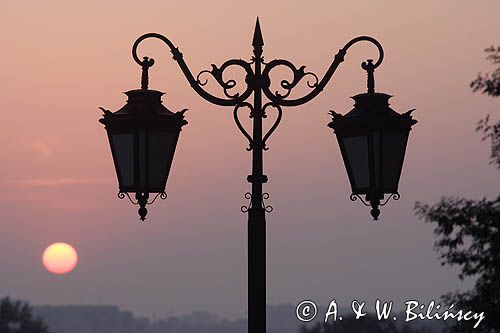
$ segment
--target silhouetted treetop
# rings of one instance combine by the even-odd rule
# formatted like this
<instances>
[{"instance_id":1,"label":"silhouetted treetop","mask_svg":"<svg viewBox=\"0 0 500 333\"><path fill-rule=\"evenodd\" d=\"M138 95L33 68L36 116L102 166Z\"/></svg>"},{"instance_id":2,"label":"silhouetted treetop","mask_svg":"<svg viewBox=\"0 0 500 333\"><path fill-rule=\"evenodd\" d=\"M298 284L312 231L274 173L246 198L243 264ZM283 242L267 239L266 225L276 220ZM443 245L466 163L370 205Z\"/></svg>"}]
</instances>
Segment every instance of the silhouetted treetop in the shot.
<instances>
[{"instance_id":1,"label":"silhouetted treetop","mask_svg":"<svg viewBox=\"0 0 500 333\"><path fill-rule=\"evenodd\" d=\"M28 303L19 301L14 301L7 297L0 300L0 333L51 333L43 321L37 318L33 314L33 310Z\"/></svg>"},{"instance_id":2,"label":"silhouetted treetop","mask_svg":"<svg viewBox=\"0 0 500 333\"><path fill-rule=\"evenodd\" d=\"M457 309L470 310L476 313L484 312L485 320L474 330L472 322L462 322L450 328L450 332L480 332L488 333L500 331L500 195L490 201L486 198L478 200L450 197L444 197L437 203L431 206L417 202L415 206L416 215L427 222L435 224L434 234L438 237L434 245L440 255L441 265L457 266L460 270L459 278L471 277L476 278L474 288L468 291L449 293L442 297L449 304L455 304ZM470 85L474 92L479 91L487 95L494 97L500 96L500 48L492 46L484 50L487 54L486 59L497 66L493 72L479 75ZM500 168L500 120L493 124L488 115L478 122L476 131L483 133L483 140L489 139L491 143L491 150L490 163Z\"/></svg>"},{"instance_id":3,"label":"silhouetted treetop","mask_svg":"<svg viewBox=\"0 0 500 333\"><path fill-rule=\"evenodd\" d=\"M479 91L482 93L495 97L500 96L500 66L498 66L493 72L484 74L479 73L476 79L471 82L470 86L474 92ZM483 51L488 54L487 55L486 59L490 61L493 65L500 65L500 46L498 47L490 46Z\"/></svg>"},{"instance_id":4,"label":"silhouetted treetop","mask_svg":"<svg viewBox=\"0 0 500 333\"><path fill-rule=\"evenodd\" d=\"M462 279L467 276L473 276L480 274L489 281L494 276L500 276L500 231L499 219L500 215L500 195L494 200L474 200L462 198L444 197L436 204L431 206L417 202L415 207L416 215L430 223L436 223L434 233L437 237L434 248L439 252L442 265L460 266L461 272L458 277Z\"/></svg>"},{"instance_id":5,"label":"silhouetted treetop","mask_svg":"<svg viewBox=\"0 0 500 333\"><path fill-rule=\"evenodd\" d=\"M486 117L480 120L477 124L476 131L483 133L483 140L491 140L491 147L490 164L495 165L500 169L500 121L495 122L497 123L492 124L490 120L490 115L487 115Z\"/></svg>"},{"instance_id":6,"label":"silhouetted treetop","mask_svg":"<svg viewBox=\"0 0 500 333\"><path fill-rule=\"evenodd\" d=\"M485 74L479 73L477 78L469 84L474 92L479 91L484 94L494 97L500 96L500 46L498 47L491 46L485 49L485 53L487 53L486 59L490 61L492 64L498 66L490 73ZM500 170L500 120L495 123L490 122L490 115L489 115L479 121L476 130L483 133L483 140L489 139L491 142L491 150L490 163L497 166Z\"/></svg>"},{"instance_id":7,"label":"silhouetted treetop","mask_svg":"<svg viewBox=\"0 0 500 333\"><path fill-rule=\"evenodd\" d=\"M473 289L465 292L457 292L444 295L443 299L449 304L455 304L457 308L485 314L485 320L475 330L472 322L463 322L451 328L450 332L478 332L491 333L491 329L500 330L500 195L496 199L490 200L485 199L477 200L449 197L443 197L440 202L431 206L417 202L415 208L416 214L427 222L435 224L434 233L437 237L434 248L440 253L441 265L457 266L460 270L459 278L472 277L477 278Z\"/></svg>"}]
</instances>

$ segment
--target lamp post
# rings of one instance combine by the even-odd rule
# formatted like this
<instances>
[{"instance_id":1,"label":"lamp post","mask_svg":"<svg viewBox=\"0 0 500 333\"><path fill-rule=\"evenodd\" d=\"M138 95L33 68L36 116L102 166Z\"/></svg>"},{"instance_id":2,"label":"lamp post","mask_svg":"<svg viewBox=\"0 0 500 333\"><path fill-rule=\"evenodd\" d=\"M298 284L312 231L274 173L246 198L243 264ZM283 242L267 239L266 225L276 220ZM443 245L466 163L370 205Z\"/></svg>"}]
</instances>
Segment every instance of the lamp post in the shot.
<instances>
[{"instance_id":1,"label":"lamp post","mask_svg":"<svg viewBox=\"0 0 500 333\"><path fill-rule=\"evenodd\" d=\"M126 195L134 204L139 204L139 215L143 221L147 213L146 205L152 203L157 196L166 199L165 186L181 128L187 123L184 119L184 110L174 113L163 106L161 100L161 92L148 89L148 70L154 63L153 59L145 57L141 60L137 54L137 48L144 39L153 38L163 41L170 49L181 70L193 89L205 100L220 106L232 106L235 123L249 143L247 150L252 152L252 173L246 178L253 188L244 196L251 201L240 209L248 215L248 333L264 333L266 329L266 215L273 209L263 201L270 196L263 192L263 185L268 179L263 170L263 152L268 149L266 143L281 121L284 107L298 106L307 103L319 94L330 80L351 46L364 40L375 45L379 52L378 60L363 62L362 67L368 73L368 92L355 96L355 108L344 116L332 111L333 119L329 125L336 134L352 188L351 201L359 198L367 205L372 207L371 214L376 221L380 212L378 207L385 204L390 198L399 199L398 186L409 131L415 122L409 112L400 114L389 108L388 94L374 93L374 71L382 62L384 53L381 44L372 37L362 36L353 39L340 49L324 76L320 80L314 73L305 71L305 66L297 67L287 60L279 59L264 62L262 32L257 18L252 44L253 54L250 62L239 59L232 59L193 76L178 48L165 36L155 33L144 34L135 41L132 50L133 59L142 67L141 89L127 92L128 100L124 107L114 113L102 108L104 116L100 121L106 127L119 183L119 197L123 199ZM281 80L280 85L285 93L272 92L270 74L273 69L280 66L288 68L293 74L293 80ZM242 93L230 93L238 84L234 79L224 80L223 73L228 67L239 67L245 71L245 87ZM222 88L225 97L214 96L203 88L209 80L202 80L201 75L210 74ZM299 98L290 98L291 91L306 77L310 92ZM247 108L253 123L251 134L240 123L240 111ZM277 110L277 118L268 131L263 132L263 123L270 108ZM148 201L151 193L157 193L153 200ZM381 203L385 194L390 194L386 201ZM263 96L270 100L263 105ZM136 202L130 197L129 193L135 195ZM365 194L365 200L361 199L360 194Z\"/></svg>"}]
</instances>

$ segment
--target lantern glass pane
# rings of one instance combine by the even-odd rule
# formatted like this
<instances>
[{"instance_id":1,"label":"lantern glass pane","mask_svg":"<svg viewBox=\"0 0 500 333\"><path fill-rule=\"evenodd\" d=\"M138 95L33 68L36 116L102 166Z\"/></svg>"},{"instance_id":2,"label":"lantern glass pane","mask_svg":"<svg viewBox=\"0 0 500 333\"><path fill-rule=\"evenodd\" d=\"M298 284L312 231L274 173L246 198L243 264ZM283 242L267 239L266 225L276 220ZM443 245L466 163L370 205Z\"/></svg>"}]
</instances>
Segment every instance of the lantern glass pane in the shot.
<instances>
[{"instance_id":1,"label":"lantern glass pane","mask_svg":"<svg viewBox=\"0 0 500 333\"><path fill-rule=\"evenodd\" d=\"M139 144L137 145L138 151L138 169L139 173L138 178L139 176L138 182L139 188L143 191L147 191L147 187L146 182L147 176L146 174L147 170L148 156L147 147L147 133L144 131L139 131L137 139Z\"/></svg>"},{"instance_id":2,"label":"lantern glass pane","mask_svg":"<svg viewBox=\"0 0 500 333\"><path fill-rule=\"evenodd\" d=\"M366 136L360 136L356 137L345 137L342 139L344 148L348 161L346 161L350 169L355 182L354 187L359 188L368 188L369 186L368 140Z\"/></svg>"},{"instance_id":3,"label":"lantern glass pane","mask_svg":"<svg viewBox=\"0 0 500 333\"><path fill-rule=\"evenodd\" d=\"M384 133L383 138L382 168L383 172L383 187L390 192L396 192L397 190L400 176L409 133L398 132L398 133Z\"/></svg>"},{"instance_id":4,"label":"lantern glass pane","mask_svg":"<svg viewBox=\"0 0 500 333\"><path fill-rule=\"evenodd\" d=\"M164 189L172 161L179 133L171 132L151 132L149 138L149 187L155 189Z\"/></svg>"},{"instance_id":5,"label":"lantern glass pane","mask_svg":"<svg viewBox=\"0 0 500 333\"><path fill-rule=\"evenodd\" d=\"M380 132L374 132L372 135L373 159L374 176L373 183L375 187L377 190L381 188L382 177L381 160L382 159L381 154L381 138L382 136Z\"/></svg>"},{"instance_id":6,"label":"lantern glass pane","mask_svg":"<svg viewBox=\"0 0 500 333\"><path fill-rule=\"evenodd\" d=\"M121 133L119 134L112 134L111 137L112 144L116 157L116 161L117 165L115 166L121 183L120 185L124 187L134 186L134 148L134 139L133 134L129 133Z\"/></svg>"}]
</instances>

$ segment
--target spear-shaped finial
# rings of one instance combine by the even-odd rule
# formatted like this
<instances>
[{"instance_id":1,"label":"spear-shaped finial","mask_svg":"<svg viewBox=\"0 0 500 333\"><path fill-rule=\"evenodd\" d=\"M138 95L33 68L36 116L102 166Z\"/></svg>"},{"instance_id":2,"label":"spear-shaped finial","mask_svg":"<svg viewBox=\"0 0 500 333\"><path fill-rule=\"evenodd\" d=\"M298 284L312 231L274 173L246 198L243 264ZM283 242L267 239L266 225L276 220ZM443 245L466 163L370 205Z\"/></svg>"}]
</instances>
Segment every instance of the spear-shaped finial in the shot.
<instances>
[{"instance_id":1,"label":"spear-shaped finial","mask_svg":"<svg viewBox=\"0 0 500 333\"><path fill-rule=\"evenodd\" d=\"M260 26L259 20L258 16L257 18L253 38L252 46L255 47L262 47L264 44Z\"/></svg>"}]
</instances>

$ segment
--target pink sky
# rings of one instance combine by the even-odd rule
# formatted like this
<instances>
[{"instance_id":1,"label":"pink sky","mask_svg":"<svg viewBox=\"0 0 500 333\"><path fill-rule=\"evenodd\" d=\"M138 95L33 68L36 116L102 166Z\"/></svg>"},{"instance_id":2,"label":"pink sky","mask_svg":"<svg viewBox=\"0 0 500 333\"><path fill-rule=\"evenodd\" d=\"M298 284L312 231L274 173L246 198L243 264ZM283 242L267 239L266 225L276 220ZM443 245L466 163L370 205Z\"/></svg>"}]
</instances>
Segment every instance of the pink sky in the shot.
<instances>
[{"instance_id":1,"label":"pink sky","mask_svg":"<svg viewBox=\"0 0 500 333\"><path fill-rule=\"evenodd\" d=\"M467 86L480 70L489 70L482 49L498 42L500 2L496 1L467 2L463 1L327 1L307 2L271 1L237 2L233 1L187 2L157 1L123 1L31 1L3 3L0 18L1 127L0 208L0 294L29 300L36 304L115 304L145 315L189 312L198 308L230 316L246 313L246 218L239 210L249 186L245 179L250 170L250 154L245 151L247 144L233 123L231 109L210 105L192 91L164 45L148 41L140 51L157 59L151 71L151 88L165 91L164 103L173 110L189 108L168 183L168 199L151 207L147 224L137 221L136 208L116 198L117 185L98 105L115 110L125 103L124 91L140 87L140 70L130 56L133 41L146 31L166 34L180 49L194 74L231 58L249 59L255 18L260 16L266 60L283 57L322 75L341 46L356 35L372 35L383 44L387 57L376 73L376 90L394 95L392 106L401 113L416 107L415 117L419 122L412 130L400 186L401 200L383 207L380 224L371 223L368 209L349 200L350 189L337 145L328 124L330 108L344 114L353 106L349 96L365 91L365 77L359 62L376 56L376 49L368 45L354 46L322 95L305 106L285 110L282 123L269 142L270 149L265 155L265 168L270 180L265 187L275 211L268 216L268 302L273 303L297 303L306 297L325 304L332 298L345 303L355 298L386 298L401 302L409 298L436 299L444 292L471 285L459 283L454 270L441 267L433 250L432 227L416 219L411 208L416 200L432 203L445 194L479 198L498 194L498 171L488 165L489 147L474 130L476 121L488 113L498 113L499 100L472 93ZM73 244L79 253L79 266L69 276L50 276L40 264L44 247L57 240Z\"/></svg>"}]
</instances>

